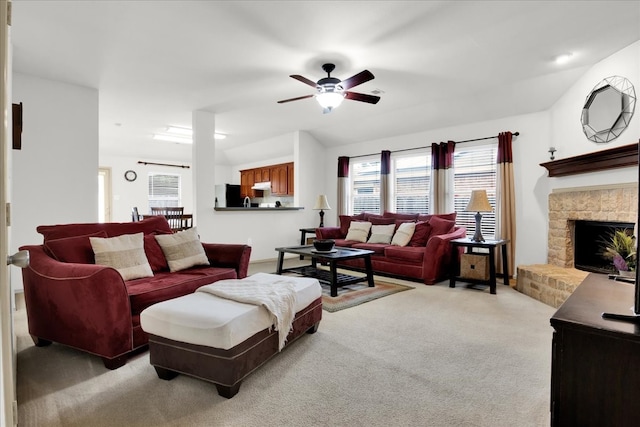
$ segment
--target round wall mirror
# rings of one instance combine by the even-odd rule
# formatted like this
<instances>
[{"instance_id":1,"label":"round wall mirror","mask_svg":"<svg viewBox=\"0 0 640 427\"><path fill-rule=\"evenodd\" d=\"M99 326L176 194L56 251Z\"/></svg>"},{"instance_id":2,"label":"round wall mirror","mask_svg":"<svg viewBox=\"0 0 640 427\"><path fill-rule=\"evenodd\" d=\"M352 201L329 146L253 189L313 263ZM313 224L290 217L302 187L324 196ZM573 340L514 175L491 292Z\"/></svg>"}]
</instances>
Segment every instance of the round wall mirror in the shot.
<instances>
[{"instance_id":1,"label":"round wall mirror","mask_svg":"<svg viewBox=\"0 0 640 427\"><path fill-rule=\"evenodd\" d=\"M630 122L634 112L636 99L634 87L630 81L623 77L613 76L604 79L596 85L587 97L583 108L581 120L583 131L589 140L598 143L607 143L618 137L626 128Z\"/></svg>"}]
</instances>

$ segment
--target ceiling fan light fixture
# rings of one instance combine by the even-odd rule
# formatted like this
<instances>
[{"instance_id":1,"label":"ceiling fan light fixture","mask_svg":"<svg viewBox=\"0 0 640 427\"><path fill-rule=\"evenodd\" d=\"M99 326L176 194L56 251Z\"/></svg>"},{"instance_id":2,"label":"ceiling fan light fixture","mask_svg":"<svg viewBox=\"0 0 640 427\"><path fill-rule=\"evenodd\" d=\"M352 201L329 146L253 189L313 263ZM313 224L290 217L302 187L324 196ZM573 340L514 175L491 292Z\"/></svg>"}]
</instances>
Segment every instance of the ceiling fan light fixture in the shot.
<instances>
[{"instance_id":1,"label":"ceiling fan light fixture","mask_svg":"<svg viewBox=\"0 0 640 427\"><path fill-rule=\"evenodd\" d=\"M316 98L319 104L325 109L331 110L338 107L344 99L345 94L338 92L324 92L317 95L316 94Z\"/></svg>"}]
</instances>

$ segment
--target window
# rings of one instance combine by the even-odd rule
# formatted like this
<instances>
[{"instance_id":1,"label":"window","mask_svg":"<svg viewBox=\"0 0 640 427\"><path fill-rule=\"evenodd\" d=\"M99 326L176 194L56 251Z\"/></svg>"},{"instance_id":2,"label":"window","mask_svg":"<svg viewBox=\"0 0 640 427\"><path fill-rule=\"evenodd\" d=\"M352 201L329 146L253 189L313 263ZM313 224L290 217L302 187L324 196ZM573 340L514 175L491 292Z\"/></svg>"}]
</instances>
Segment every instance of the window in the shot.
<instances>
[{"instance_id":1,"label":"window","mask_svg":"<svg viewBox=\"0 0 640 427\"><path fill-rule=\"evenodd\" d=\"M364 211L374 213L380 213L380 168L381 164L379 160L370 159L352 163L351 168L351 205L353 208L353 213L358 213Z\"/></svg>"},{"instance_id":2,"label":"window","mask_svg":"<svg viewBox=\"0 0 640 427\"><path fill-rule=\"evenodd\" d=\"M98 181L98 222L102 223L111 221L111 168L103 168L99 168Z\"/></svg>"},{"instance_id":3,"label":"window","mask_svg":"<svg viewBox=\"0 0 640 427\"><path fill-rule=\"evenodd\" d=\"M482 235L487 239L494 239L496 222L495 216L496 196L496 181L497 167L496 163L497 149L497 144L472 147L457 146L454 155L454 204L457 215L456 224L467 227L468 233L475 228L475 212L464 212L469 200L473 189L485 189L490 203L495 211L482 213Z\"/></svg>"},{"instance_id":4,"label":"window","mask_svg":"<svg viewBox=\"0 0 640 427\"><path fill-rule=\"evenodd\" d=\"M176 207L180 206L180 200L181 184L180 175L172 174L150 173L148 182L149 182L148 194L149 208L156 207Z\"/></svg>"},{"instance_id":5,"label":"window","mask_svg":"<svg viewBox=\"0 0 640 427\"><path fill-rule=\"evenodd\" d=\"M395 211L399 213L421 213L425 214L429 213L430 180L431 180L431 155L424 153L408 156L394 157L393 164L393 190Z\"/></svg>"}]
</instances>

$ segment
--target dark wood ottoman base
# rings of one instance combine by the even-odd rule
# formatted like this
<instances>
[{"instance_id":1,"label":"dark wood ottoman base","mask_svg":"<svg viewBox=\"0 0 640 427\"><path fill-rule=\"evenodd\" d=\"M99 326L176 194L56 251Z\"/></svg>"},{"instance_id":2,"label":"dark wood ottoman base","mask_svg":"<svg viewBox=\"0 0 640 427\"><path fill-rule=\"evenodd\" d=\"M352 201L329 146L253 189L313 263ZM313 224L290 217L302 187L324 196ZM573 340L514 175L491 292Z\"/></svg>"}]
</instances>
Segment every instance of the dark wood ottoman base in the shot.
<instances>
[{"instance_id":1,"label":"dark wood ottoman base","mask_svg":"<svg viewBox=\"0 0 640 427\"><path fill-rule=\"evenodd\" d=\"M230 398L238 393L242 380L252 372L278 353L278 331L263 329L243 342L227 350L181 342L150 334L149 339L150 362L154 367L159 378L166 380L171 380L180 373L215 383L219 396ZM312 333L316 332L322 316L322 301L321 296L296 314L293 323L293 330L288 334L286 346L293 342L305 332Z\"/></svg>"}]
</instances>

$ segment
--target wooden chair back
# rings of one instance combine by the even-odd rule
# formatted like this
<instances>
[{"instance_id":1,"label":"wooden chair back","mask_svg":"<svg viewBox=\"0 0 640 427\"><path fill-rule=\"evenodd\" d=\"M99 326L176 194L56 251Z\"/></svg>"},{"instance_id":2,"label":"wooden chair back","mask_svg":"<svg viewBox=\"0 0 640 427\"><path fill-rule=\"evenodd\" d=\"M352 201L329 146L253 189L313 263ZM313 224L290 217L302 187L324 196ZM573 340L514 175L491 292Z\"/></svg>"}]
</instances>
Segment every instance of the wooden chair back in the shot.
<instances>
[{"instance_id":1,"label":"wooden chair back","mask_svg":"<svg viewBox=\"0 0 640 427\"><path fill-rule=\"evenodd\" d=\"M167 220L171 228L174 232L183 230L187 228L183 223L184 207L151 207L151 215L163 215Z\"/></svg>"}]
</instances>

